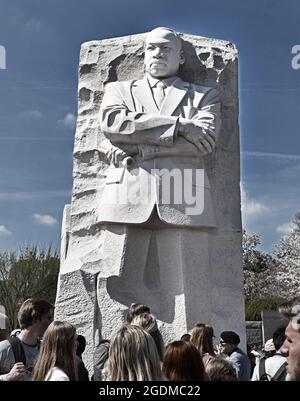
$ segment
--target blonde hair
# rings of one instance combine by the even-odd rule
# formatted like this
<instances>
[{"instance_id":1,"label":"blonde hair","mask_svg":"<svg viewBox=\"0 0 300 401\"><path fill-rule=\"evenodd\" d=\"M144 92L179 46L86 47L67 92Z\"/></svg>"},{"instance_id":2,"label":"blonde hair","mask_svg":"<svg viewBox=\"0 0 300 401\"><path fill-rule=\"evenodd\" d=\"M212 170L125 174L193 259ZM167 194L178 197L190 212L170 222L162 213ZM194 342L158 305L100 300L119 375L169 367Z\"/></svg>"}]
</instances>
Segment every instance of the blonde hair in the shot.
<instances>
[{"instance_id":1,"label":"blonde hair","mask_svg":"<svg viewBox=\"0 0 300 401\"><path fill-rule=\"evenodd\" d=\"M125 325L115 334L111 341L109 356L104 369L104 374L107 375L108 379L114 381L149 381L162 380L162 376L159 358L155 343L151 335L140 327L132 325Z\"/></svg>"},{"instance_id":2,"label":"blonde hair","mask_svg":"<svg viewBox=\"0 0 300 401\"><path fill-rule=\"evenodd\" d=\"M162 336L158 328L157 321L155 317L152 314L148 313L143 313L141 314L136 316L132 321L132 325L140 326L141 327L151 335L155 342L159 356L161 361L163 361L164 353L164 345Z\"/></svg>"},{"instance_id":3,"label":"blonde hair","mask_svg":"<svg viewBox=\"0 0 300 401\"><path fill-rule=\"evenodd\" d=\"M37 362L34 371L32 381L44 381L48 373L55 367L60 368L69 378L71 382L76 380L73 348L74 344L74 338L76 334L76 328L67 322L53 321L49 326L45 332L43 339L41 348Z\"/></svg>"}]
</instances>

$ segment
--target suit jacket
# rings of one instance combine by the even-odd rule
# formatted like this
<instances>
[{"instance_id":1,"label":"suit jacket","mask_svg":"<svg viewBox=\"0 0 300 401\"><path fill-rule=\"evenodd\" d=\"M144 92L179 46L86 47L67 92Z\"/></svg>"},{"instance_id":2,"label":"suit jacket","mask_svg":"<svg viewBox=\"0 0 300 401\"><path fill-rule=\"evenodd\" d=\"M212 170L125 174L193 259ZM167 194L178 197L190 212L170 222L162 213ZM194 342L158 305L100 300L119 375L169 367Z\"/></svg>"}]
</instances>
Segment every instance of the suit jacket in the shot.
<instances>
[{"instance_id":1,"label":"suit jacket","mask_svg":"<svg viewBox=\"0 0 300 401\"><path fill-rule=\"evenodd\" d=\"M217 90L185 82L178 77L168 89L160 110L156 106L148 80L145 76L142 80L107 83L100 111L100 127L106 138L108 146L101 150L108 153L110 144L121 148L133 157L134 162L131 166L117 169L112 166L108 169L105 186L99 204L99 222L128 223L144 223L149 219L156 204L159 218L164 222L176 225L215 227L216 223L208 178L205 172L201 175L204 167L202 154L193 144L188 142L182 137L177 136L178 117L213 122L216 135L220 126L220 104ZM194 198L195 206L190 203Z\"/></svg>"}]
</instances>

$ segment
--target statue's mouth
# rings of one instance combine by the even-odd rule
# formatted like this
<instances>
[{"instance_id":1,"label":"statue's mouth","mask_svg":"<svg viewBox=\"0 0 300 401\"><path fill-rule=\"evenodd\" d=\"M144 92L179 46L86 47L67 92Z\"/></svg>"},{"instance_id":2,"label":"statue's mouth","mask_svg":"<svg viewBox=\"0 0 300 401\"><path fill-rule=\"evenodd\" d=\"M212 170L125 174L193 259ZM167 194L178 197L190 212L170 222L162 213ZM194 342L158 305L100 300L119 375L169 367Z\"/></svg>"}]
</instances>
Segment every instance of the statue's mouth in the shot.
<instances>
[{"instance_id":1,"label":"statue's mouth","mask_svg":"<svg viewBox=\"0 0 300 401\"><path fill-rule=\"evenodd\" d=\"M156 66L160 67L164 67L167 65L163 62L159 61L155 61L151 63L151 66L158 67Z\"/></svg>"}]
</instances>

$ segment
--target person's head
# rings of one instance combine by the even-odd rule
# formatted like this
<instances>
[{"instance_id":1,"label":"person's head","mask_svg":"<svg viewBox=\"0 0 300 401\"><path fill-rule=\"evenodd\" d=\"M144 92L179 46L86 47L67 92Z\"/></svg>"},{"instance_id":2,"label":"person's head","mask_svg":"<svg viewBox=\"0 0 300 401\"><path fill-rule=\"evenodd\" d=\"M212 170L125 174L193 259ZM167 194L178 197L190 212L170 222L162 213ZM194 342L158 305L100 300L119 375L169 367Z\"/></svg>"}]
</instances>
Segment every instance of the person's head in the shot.
<instances>
[{"instance_id":1,"label":"person's head","mask_svg":"<svg viewBox=\"0 0 300 401\"><path fill-rule=\"evenodd\" d=\"M279 307L279 311L285 318L289 319L289 323L286 329L285 333L287 338L288 350L288 365L287 369L291 380L300 381L300 296L298 296L287 302L286 302Z\"/></svg>"},{"instance_id":2,"label":"person's head","mask_svg":"<svg viewBox=\"0 0 300 401\"><path fill-rule=\"evenodd\" d=\"M8 318L4 313L0 313L0 341L6 340L9 337L11 329L10 322Z\"/></svg>"},{"instance_id":3,"label":"person's head","mask_svg":"<svg viewBox=\"0 0 300 401\"><path fill-rule=\"evenodd\" d=\"M152 314L148 313L143 313L134 317L134 318L131 323L133 325L139 326L141 327L151 335L155 342L159 356L161 361L163 360L164 352L164 345L162 336L158 328L157 322L155 317Z\"/></svg>"},{"instance_id":4,"label":"person's head","mask_svg":"<svg viewBox=\"0 0 300 401\"><path fill-rule=\"evenodd\" d=\"M77 335L77 348L76 353L80 358L81 356L85 350L86 346L86 341L85 337L81 335Z\"/></svg>"},{"instance_id":5,"label":"person's head","mask_svg":"<svg viewBox=\"0 0 300 401\"><path fill-rule=\"evenodd\" d=\"M191 339L190 341L193 343L200 353L202 355L206 353L211 354L209 355L214 355L213 342L214 333L212 327L204 324L202 323L197 323L192 330Z\"/></svg>"},{"instance_id":6,"label":"person's head","mask_svg":"<svg viewBox=\"0 0 300 401\"><path fill-rule=\"evenodd\" d=\"M191 337L191 334L187 333L186 333L182 335L180 339L182 341L190 341Z\"/></svg>"},{"instance_id":7,"label":"person's head","mask_svg":"<svg viewBox=\"0 0 300 401\"><path fill-rule=\"evenodd\" d=\"M144 61L145 65L145 69L153 78L164 78L171 77L177 74L180 65L184 63L184 57L182 47L182 41L178 34L170 28L160 27L151 31L147 36L145 42L145 56Z\"/></svg>"},{"instance_id":8,"label":"person's head","mask_svg":"<svg viewBox=\"0 0 300 401\"><path fill-rule=\"evenodd\" d=\"M206 377L204 365L200 354L196 348L191 342L183 341L175 341L167 345L163 363L163 372L166 378L171 381L205 381Z\"/></svg>"},{"instance_id":9,"label":"person's head","mask_svg":"<svg viewBox=\"0 0 300 401\"><path fill-rule=\"evenodd\" d=\"M61 369L69 377L70 381L76 381L74 359L76 354L77 344L76 328L67 322L53 321L45 331L38 359L35 367L32 381L44 381L48 373L52 368L57 367Z\"/></svg>"},{"instance_id":10,"label":"person's head","mask_svg":"<svg viewBox=\"0 0 300 401\"><path fill-rule=\"evenodd\" d=\"M33 330L36 332L37 336L42 337L45 331L53 320L53 305L48 302L44 300L37 300L30 298L23 302L19 310L18 315L18 319L21 331L25 329Z\"/></svg>"},{"instance_id":11,"label":"person's head","mask_svg":"<svg viewBox=\"0 0 300 401\"><path fill-rule=\"evenodd\" d=\"M273 341L276 352L279 352L284 343L286 339L285 330L286 330L286 326L282 327L277 328L273 334Z\"/></svg>"},{"instance_id":12,"label":"person's head","mask_svg":"<svg viewBox=\"0 0 300 401\"><path fill-rule=\"evenodd\" d=\"M150 334L140 327L132 325L125 325L119 329L112 339L109 351L109 357L105 365L104 370L111 381L149 381L162 380L161 370L159 357L154 340L153 339Z\"/></svg>"},{"instance_id":13,"label":"person's head","mask_svg":"<svg viewBox=\"0 0 300 401\"><path fill-rule=\"evenodd\" d=\"M220 357L216 357L211 359L206 366L206 372L211 381L237 381L237 378L235 370L230 362Z\"/></svg>"},{"instance_id":14,"label":"person's head","mask_svg":"<svg viewBox=\"0 0 300 401\"><path fill-rule=\"evenodd\" d=\"M134 317L137 316L142 313L150 313L150 308L147 306L143 304L135 303L133 303L128 310L126 318L127 323L131 323Z\"/></svg>"},{"instance_id":15,"label":"person's head","mask_svg":"<svg viewBox=\"0 0 300 401\"><path fill-rule=\"evenodd\" d=\"M236 333L232 331L223 331L220 336L220 352L229 355L233 352L233 350L237 348L237 347L240 342L240 338L237 333Z\"/></svg>"},{"instance_id":16,"label":"person's head","mask_svg":"<svg viewBox=\"0 0 300 401\"><path fill-rule=\"evenodd\" d=\"M276 352L273 339L274 338L267 340L263 348L264 354L266 358L273 357Z\"/></svg>"}]
</instances>

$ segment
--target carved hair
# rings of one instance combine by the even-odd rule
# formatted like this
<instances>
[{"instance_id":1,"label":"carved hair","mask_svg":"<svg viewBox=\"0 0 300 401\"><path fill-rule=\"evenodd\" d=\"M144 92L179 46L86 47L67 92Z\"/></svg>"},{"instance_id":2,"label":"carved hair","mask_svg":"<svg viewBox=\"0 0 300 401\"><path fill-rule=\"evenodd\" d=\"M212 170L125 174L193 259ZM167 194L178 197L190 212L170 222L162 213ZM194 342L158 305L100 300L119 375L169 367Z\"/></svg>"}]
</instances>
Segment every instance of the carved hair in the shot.
<instances>
[{"instance_id":1,"label":"carved hair","mask_svg":"<svg viewBox=\"0 0 300 401\"><path fill-rule=\"evenodd\" d=\"M47 375L55 367L60 369L69 377L70 381L76 381L74 361L74 338L76 334L76 328L67 322L54 321L48 327L44 334L41 348L37 362L34 371L32 381L44 381Z\"/></svg>"},{"instance_id":2,"label":"carved hair","mask_svg":"<svg viewBox=\"0 0 300 401\"><path fill-rule=\"evenodd\" d=\"M113 336L110 347L109 356L104 368L104 375L107 375L108 380L117 381L149 381L162 380L162 377L160 363L155 343L150 334L140 327L132 325L125 325Z\"/></svg>"},{"instance_id":3,"label":"carved hair","mask_svg":"<svg viewBox=\"0 0 300 401\"><path fill-rule=\"evenodd\" d=\"M162 30L165 31L167 31L175 37L178 43L180 50L182 50L182 40L179 34L174 30L170 28L164 27L159 27L155 28L148 33L146 38L145 41L146 44L148 36L154 32Z\"/></svg>"}]
</instances>

